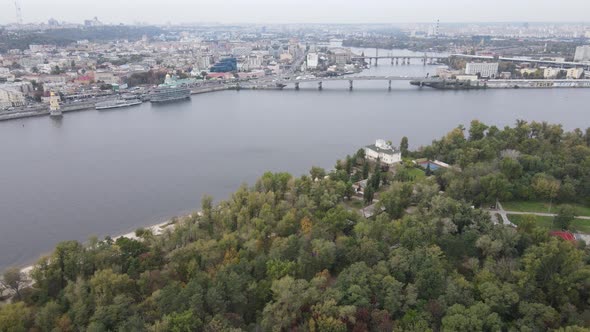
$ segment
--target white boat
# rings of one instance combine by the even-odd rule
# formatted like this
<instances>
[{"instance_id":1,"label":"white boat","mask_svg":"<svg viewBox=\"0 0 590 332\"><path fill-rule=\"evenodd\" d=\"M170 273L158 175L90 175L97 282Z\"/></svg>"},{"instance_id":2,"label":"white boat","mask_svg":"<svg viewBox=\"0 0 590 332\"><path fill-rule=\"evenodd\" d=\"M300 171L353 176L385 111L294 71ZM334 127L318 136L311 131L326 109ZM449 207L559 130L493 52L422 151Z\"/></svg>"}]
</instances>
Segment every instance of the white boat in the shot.
<instances>
[{"instance_id":1,"label":"white boat","mask_svg":"<svg viewBox=\"0 0 590 332\"><path fill-rule=\"evenodd\" d=\"M141 104L142 102L141 100L137 99L118 99L116 100L111 100L103 102L96 103L95 108L98 110L103 110L110 109L127 107Z\"/></svg>"}]
</instances>

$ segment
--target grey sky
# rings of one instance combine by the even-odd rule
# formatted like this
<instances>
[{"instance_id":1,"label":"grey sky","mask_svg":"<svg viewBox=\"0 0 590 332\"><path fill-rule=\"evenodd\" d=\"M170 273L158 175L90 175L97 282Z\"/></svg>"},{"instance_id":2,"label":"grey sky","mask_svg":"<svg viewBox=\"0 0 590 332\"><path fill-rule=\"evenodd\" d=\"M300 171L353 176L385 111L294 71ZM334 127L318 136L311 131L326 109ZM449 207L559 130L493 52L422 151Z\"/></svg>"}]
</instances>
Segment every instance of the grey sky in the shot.
<instances>
[{"instance_id":1,"label":"grey sky","mask_svg":"<svg viewBox=\"0 0 590 332\"><path fill-rule=\"evenodd\" d=\"M588 13L590 9L590 0L402 0L215 0L20 0L24 22L45 22L52 17L61 21L78 22L96 16L102 21L108 23L125 23L140 22L160 23L173 22L177 23L188 22L255 23L388 23L433 22L439 19L443 22L504 22L509 21L522 22L548 21L575 22L588 21ZM0 24L15 22L15 13L14 0L0 0Z\"/></svg>"}]
</instances>

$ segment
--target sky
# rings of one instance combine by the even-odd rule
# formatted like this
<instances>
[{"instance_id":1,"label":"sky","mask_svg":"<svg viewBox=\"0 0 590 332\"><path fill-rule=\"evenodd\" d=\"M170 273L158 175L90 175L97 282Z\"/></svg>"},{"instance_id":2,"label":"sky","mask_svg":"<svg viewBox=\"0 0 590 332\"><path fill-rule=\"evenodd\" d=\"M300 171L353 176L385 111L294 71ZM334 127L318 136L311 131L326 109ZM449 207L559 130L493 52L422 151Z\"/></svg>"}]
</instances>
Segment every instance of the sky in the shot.
<instances>
[{"instance_id":1,"label":"sky","mask_svg":"<svg viewBox=\"0 0 590 332\"><path fill-rule=\"evenodd\" d=\"M103 23L124 23L145 22L158 24L169 23L257 23L261 24L284 23L399 23L434 22L438 19L443 23L480 22L582 22L590 20L587 14L590 10L590 0L402 0L227 0L19 0L24 22L46 22L49 18L76 23L97 16ZM16 21L14 0L0 0L0 24L8 24Z\"/></svg>"}]
</instances>

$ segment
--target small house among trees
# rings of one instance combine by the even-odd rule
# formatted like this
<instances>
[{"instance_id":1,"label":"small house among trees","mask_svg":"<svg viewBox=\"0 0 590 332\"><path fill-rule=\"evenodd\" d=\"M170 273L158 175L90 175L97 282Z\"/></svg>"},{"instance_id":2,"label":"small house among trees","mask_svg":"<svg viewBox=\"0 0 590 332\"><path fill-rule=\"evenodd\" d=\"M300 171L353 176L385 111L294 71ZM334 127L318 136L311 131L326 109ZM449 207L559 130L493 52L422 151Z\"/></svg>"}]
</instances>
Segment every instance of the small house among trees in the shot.
<instances>
[{"instance_id":1,"label":"small house among trees","mask_svg":"<svg viewBox=\"0 0 590 332\"><path fill-rule=\"evenodd\" d=\"M401 152L393 147L391 144L382 139L378 139L375 144L364 147L366 157L371 160L379 160L383 163L388 165L392 165L401 162L402 159Z\"/></svg>"}]
</instances>

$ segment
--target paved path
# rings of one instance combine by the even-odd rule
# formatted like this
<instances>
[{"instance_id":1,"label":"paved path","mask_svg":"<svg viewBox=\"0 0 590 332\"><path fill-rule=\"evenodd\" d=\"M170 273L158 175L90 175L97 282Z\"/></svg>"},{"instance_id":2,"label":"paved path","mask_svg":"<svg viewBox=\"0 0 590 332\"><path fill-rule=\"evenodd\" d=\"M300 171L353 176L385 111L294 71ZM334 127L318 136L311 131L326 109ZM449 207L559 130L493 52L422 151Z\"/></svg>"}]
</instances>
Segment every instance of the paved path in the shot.
<instances>
[{"instance_id":1,"label":"paved path","mask_svg":"<svg viewBox=\"0 0 590 332\"><path fill-rule=\"evenodd\" d=\"M495 213L499 214L501 218L504 225L508 225L516 228L517 226L509 220L508 215L507 217L508 212L503 209L502 205L498 202L497 207L499 208L497 209L493 209L488 211L494 216ZM493 220L497 218L493 217ZM495 223L498 223L497 219Z\"/></svg>"},{"instance_id":2,"label":"paved path","mask_svg":"<svg viewBox=\"0 0 590 332\"><path fill-rule=\"evenodd\" d=\"M549 217L554 217L558 215L556 214L548 213L528 212L507 211L506 211L503 211L507 214L520 215L531 215ZM575 219L590 220L590 217L586 216L576 216Z\"/></svg>"},{"instance_id":3,"label":"paved path","mask_svg":"<svg viewBox=\"0 0 590 332\"><path fill-rule=\"evenodd\" d=\"M554 217L558 214L546 213L530 212L526 212L508 211L504 210L500 202L498 202L498 209L492 209L487 211L492 215L492 221L497 225L498 221L494 214L499 214L502 219L504 224L512 226L516 228L518 226L510 222L508 218L508 214L517 215L531 215L549 217ZM582 240L589 244L590 244L590 235L588 234L577 233L573 233L577 240ZM577 216L576 219L590 220L590 217L586 216Z\"/></svg>"}]
</instances>

